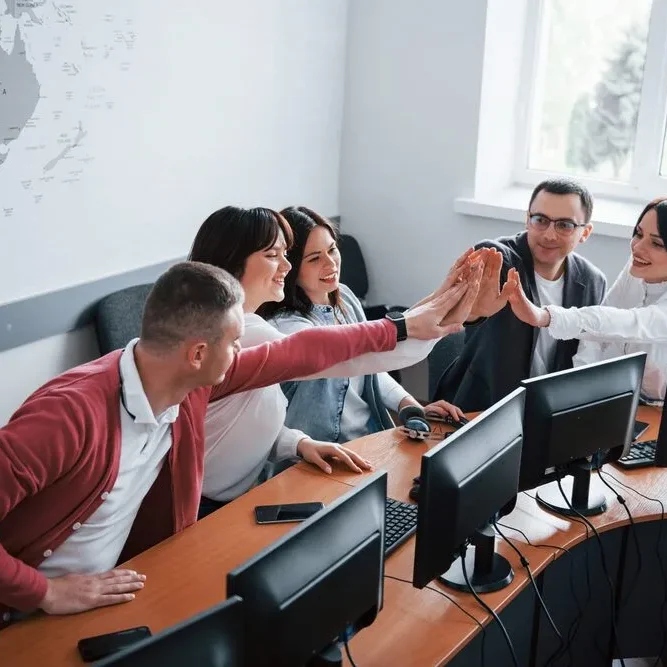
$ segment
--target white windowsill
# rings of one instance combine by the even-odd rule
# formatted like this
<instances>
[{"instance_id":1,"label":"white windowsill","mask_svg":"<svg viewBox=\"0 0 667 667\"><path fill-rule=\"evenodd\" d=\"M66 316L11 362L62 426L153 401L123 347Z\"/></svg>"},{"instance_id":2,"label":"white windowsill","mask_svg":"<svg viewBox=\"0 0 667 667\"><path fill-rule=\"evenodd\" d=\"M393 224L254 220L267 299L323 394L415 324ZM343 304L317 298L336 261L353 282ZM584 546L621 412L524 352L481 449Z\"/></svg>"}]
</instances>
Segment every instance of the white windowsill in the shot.
<instances>
[{"instance_id":1,"label":"white windowsill","mask_svg":"<svg viewBox=\"0 0 667 667\"><path fill-rule=\"evenodd\" d=\"M454 210L460 214L513 222L524 225L526 217L526 212L532 189L519 187L511 187L493 196L471 197L458 197L454 203ZM618 238L629 239L633 228L646 202L625 201L599 197L595 197L592 221L595 227L595 234L609 236Z\"/></svg>"}]
</instances>

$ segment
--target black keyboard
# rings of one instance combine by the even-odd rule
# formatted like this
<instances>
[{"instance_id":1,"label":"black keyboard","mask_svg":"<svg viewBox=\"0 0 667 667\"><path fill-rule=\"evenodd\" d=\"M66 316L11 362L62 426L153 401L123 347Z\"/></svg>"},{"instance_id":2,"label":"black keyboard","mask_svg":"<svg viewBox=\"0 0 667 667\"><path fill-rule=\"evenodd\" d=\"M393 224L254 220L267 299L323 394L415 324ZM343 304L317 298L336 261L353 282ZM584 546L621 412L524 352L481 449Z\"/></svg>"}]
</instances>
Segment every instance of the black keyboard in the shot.
<instances>
[{"instance_id":1,"label":"black keyboard","mask_svg":"<svg viewBox=\"0 0 667 667\"><path fill-rule=\"evenodd\" d=\"M617 461L617 465L624 468L629 469L653 466L655 463L656 439L632 444L630 450L627 455L622 457Z\"/></svg>"},{"instance_id":2,"label":"black keyboard","mask_svg":"<svg viewBox=\"0 0 667 667\"><path fill-rule=\"evenodd\" d=\"M417 525L417 505L396 500L391 498L386 498L386 505L385 532L385 558L402 544L416 531Z\"/></svg>"}]
</instances>

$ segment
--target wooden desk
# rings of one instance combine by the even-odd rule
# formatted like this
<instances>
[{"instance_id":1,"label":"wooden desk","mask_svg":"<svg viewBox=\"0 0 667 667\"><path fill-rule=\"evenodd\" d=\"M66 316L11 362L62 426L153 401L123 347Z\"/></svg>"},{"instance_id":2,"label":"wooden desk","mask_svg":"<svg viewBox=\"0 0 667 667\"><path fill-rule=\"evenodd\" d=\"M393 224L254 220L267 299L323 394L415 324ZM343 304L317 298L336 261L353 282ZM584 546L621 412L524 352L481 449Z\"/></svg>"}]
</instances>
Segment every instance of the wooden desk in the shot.
<instances>
[{"instance_id":1,"label":"wooden desk","mask_svg":"<svg viewBox=\"0 0 667 667\"><path fill-rule=\"evenodd\" d=\"M15 667L82 665L75 646L79 638L147 623L156 633L226 598L225 574L289 530L289 525L255 526L252 510L258 504L315 501L331 502L364 477L338 470L328 477L303 462L277 477L256 488L189 529L133 559L126 564L147 575L146 587L132 603L67 617L37 616L0 631L0 664ZM434 591L414 589L409 583L386 579L384 607L374 624L354 638L350 644L355 661L361 666L463 664L475 664L467 652L479 633L479 627L446 599ZM351 445L378 468L389 471L389 495L406 501L413 477L419 473L421 453L438 443L435 439L427 444L410 442L396 431L388 431L357 440ZM533 500L521 494L516 508L502 523L524 530L532 542L570 549L587 540L583 526L541 510ZM532 610L532 593L527 576L516 555L504 542L498 541L498 550L512 562L516 575L510 587L484 596L484 600L498 612L521 603L523 612ZM629 473L610 467L615 477L652 498L661 498L667 505L667 470L649 468ZM506 531L529 561L534 575L551 571L547 566L560 557L557 549L529 547L517 533ZM409 540L386 561L386 574L411 581L415 539ZM608 489L609 509L605 514L590 519L602 533L628 525L627 515ZM637 522L655 521L661 515L657 505L622 490L630 511ZM441 588L484 625L491 620L470 595ZM658 410L641 407L638 417L653 424L644 437L656 437ZM487 665L506 664L506 648L491 653L487 642Z\"/></svg>"}]
</instances>

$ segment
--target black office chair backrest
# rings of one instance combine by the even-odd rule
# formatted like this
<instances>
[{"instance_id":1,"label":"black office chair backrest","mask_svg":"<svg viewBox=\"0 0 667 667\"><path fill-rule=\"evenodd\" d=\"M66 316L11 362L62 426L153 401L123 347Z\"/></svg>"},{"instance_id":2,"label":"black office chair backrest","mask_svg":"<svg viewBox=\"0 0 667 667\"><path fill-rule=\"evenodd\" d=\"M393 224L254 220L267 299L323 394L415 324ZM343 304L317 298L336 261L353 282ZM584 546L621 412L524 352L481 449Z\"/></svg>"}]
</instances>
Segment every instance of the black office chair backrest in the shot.
<instances>
[{"instance_id":1,"label":"black office chair backrest","mask_svg":"<svg viewBox=\"0 0 667 667\"><path fill-rule=\"evenodd\" d=\"M462 352L465 342L465 332L461 332L446 336L439 341L428 356L429 394L429 398L432 399L438 384L438 382L443 373L448 367Z\"/></svg>"},{"instance_id":2,"label":"black office chair backrest","mask_svg":"<svg viewBox=\"0 0 667 667\"><path fill-rule=\"evenodd\" d=\"M367 271L363 255L360 247L356 239L350 235L340 234L338 243L341 256L341 272L340 281L349 287L356 296L363 302L368 292L369 287Z\"/></svg>"},{"instance_id":3,"label":"black office chair backrest","mask_svg":"<svg viewBox=\"0 0 667 667\"><path fill-rule=\"evenodd\" d=\"M112 293L100 301L96 310L95 323L100 354L104 355L114 350L125 347L129 341L140 335L143 310L147 297L153 284L145 284L131 287Z\"/></svg>"}]
</instances>

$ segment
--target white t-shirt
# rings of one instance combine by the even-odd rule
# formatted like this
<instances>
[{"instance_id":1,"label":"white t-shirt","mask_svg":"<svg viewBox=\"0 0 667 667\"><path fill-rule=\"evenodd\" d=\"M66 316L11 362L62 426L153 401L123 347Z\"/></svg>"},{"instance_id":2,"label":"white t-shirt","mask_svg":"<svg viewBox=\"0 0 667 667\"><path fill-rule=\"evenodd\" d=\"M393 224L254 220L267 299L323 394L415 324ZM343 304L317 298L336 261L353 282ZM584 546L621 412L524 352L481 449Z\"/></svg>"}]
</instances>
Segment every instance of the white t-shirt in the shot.
<instances>
[{"instance_id":1,"label":"white t-shirt","mask_svg":"<svg viewBox=\"0 0 667 667\"><path fill-rule=\"evenodd\" d=\"M203 496L218 501L231 500L253 487L268 458L277 459L296 455L297 443L306 436L301 430L284 427L287 402L279 384L227 396L209 404L205 420L205 446ZM426 357L437 341L424 341L409 339L397 344L393 351L368 353L335 365L326 370L303 379L360 376L363 383L363 375L377 373L386 369L392 370L415 364ZM282 332L254 313L245 313L245 332L241 340L242 348L284 338L287 334L315 326L309 321L292 323ZM368 407L359 396L363 406Z\"/></svg>"},{"instance_id":2,"label":"white t-shirt","mask_svg":"<svg viewBox=\"0 0 667 667\"><path fill-rule=\"evenodd\" d=\"M353 439L368 435L368 424L371 417L371 408L362 396L364 387L365 376L351 377L346 394L340 420L340 433L339 442L343 444ZM379 399L387 409L398 412L398 406L403 399L410 395L406 390L387 373L377 373L379 392Z\"/></svg>"},{"instance_id":3,"label":"white t-shirt","mask_svg":"<svg viewBox=\"0 0 667 667\"><path fill-rule=\"evenodd\" d=\"M208 405L205 420L205 440L203 496L220 502L234 499L254 486L269 457L275 460L296 455L298 442L307 436L301 431L284 427L287 400L279 385L276 384L227 396ZM255 313L245 313L245 332L240 341L242 347L250 347L283 337L277 330Z\"/></svg>"},{"instance_id":4,"label":"white t-shirt","mask_svg":"<svg viewBox=\"0 0 667 667\"><path fill-rule=\"evenodd\" d=\"M557 342L548 332L547 328L540 328L538 334L536 343L531 362L530 376L534 377L543 375L552 372L555 357ZM547 280L535 271L535 278L540 306L553 305L562 306L563 300L564 275L554 281Z\"/></svg>"},{"instance_id":5,"label":"white t-shirt","mask_svg":"<svg viewBox=\"0 0 667 667\"><path fill-rule=\"evenodd\" d=\"M111 490L102 504L83 524L76 522L71 526L72 534L54 551L44 552L45 559L38 568L41 573L50 578L72 573L102 573L114 568L125 544L142 501L157 478L172 443L171 425L178 417L179 405L171 406L160 415L155 417L144 391L134 358L134 348L138 340L134 338L125 349L120 360L120 374L125 404L121 401L119 406L121 419L121 448L118 475Z\"/></svg>"}]
</instances>

